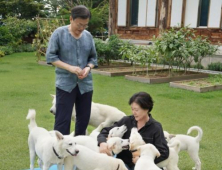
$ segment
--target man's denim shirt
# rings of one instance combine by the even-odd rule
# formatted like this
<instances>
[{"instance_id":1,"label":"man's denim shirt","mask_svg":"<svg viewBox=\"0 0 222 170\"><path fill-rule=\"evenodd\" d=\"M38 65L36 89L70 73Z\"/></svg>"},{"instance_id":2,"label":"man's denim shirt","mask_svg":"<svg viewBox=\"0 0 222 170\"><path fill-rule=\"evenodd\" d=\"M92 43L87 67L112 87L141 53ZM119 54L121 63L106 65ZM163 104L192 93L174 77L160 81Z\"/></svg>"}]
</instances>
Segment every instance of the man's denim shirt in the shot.
<instances>
[{"instance_id":1,"label":"man's denim shirt","mask_svg":"<svg viewBox=\"0 0 222 170\"><path fill-rule=\"evenodd\" d=\"M92 35L88 31L84 30L81 37L79 39L75 39L70 33L67 26L63 26L55 30L52 35L49 42L46 54L46 58L48 65L55 61L60 60L64 62L74 66L78 66L83 69L86 65L90 63L97 67L97 56L94 41ZM71 92L76 86L78 84L81 94L88 92L93 90L92 76L91 71L87 77L81 80L74 74L66 70L56 67L56 87L68 92Z\"/></svg>"}]
</instances>

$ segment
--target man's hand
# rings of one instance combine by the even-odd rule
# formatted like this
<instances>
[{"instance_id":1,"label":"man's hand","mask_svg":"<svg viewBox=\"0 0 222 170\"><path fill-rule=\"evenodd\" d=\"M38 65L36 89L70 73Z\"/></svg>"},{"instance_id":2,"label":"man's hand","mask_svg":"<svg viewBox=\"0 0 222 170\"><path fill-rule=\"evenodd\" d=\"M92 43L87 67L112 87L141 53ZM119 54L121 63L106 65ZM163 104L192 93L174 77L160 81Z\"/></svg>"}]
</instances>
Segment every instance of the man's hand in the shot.
<instances>
[{"instance_id":1,"label":"man's hand","mask_svg":"<svg viewBox=\"0 0 222 170\"><path fill-rule=\"evenodd\" d=\"M75 66L71 66L71 64L68 69L68 71L77 75L78 76L80 76L81 75L83 70L79 67Z\"/></svg>"},{"instance_id":2,"label":"man's hand","mask_svg":"<svg viewBox=\"0 0 222 170\"><path fill-rule=\"evenodd\" d=\"M99 149L100 153L104 153L108 155L108 156L112 156L112 155L109 149L108 148L108 144L104 142L102 143L100 143L100 148Z\"/></svg>"},{"instance_id":3,"label":"man's hand","mask_svg":"<svg viewBox=\"0 0 222 170\"><path fill-rule=\"evenodd\" d=\"M85 79L83 78L87 77L87 75L88 75L90 71L90 67L85 67L80 74L81 75L78 75L79 80L80 79Z\"/></svg>"}]
</instances>

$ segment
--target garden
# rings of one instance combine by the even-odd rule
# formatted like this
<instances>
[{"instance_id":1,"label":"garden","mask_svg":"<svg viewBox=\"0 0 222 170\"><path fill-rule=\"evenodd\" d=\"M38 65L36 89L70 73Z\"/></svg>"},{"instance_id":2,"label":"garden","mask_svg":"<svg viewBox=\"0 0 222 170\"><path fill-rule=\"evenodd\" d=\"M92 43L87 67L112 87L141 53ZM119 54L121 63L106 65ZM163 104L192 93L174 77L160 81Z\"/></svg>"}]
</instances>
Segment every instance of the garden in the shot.
<instances>
[{"instance_id":1,"label":"garden","mask_svg":"<svg viewBox=\"0 0 222 170\"><path fill-rule=\"evenodd\" d=\"M203 137L200 143L200 149L199 153L202 164L202 170L217 169L222 169L221 154L221 149L222 108L221 101L222 95L222 91L217 91L205 93L196 93L180 89L171 88L168 83L156 84L147 84L126 80L123 76L113 77L109 77L101 75L93 74L94 84L94 88L93 101L114 106L129 115L131 114L131 110L128 101L131 95L139 91L144 91L150 93L154 100L154 108L152 112L153 117L162 123L163 129L175 134L186 134L188 128L194 125L200 126L203 130ZM29 156L27 140L28 136L28 120L26 120L26 116L30 108L36 109L37 113L36 119L38 125L49 130L53 130L54 117L49 111L51 105L52 99L50 95L55 93L54 79L55 81L54 67L39 65L36 61L36 57L33 51L24 53L15 53L4 57L0 59L0 68L1 84L0 93L1 97L0 108L0 129L1 133L0 148L1 169L4 170L14 169L19 170L27 169L29 166ZM194 164L186 152L180 152L179 169L184 170L191 169ZM194 131L191 135L195 136L197 135ZM72 129L75 127L72 122ZM90 132L93 128L89 127Z\"/></svg>"},{"instance_id":2,"label":"garden","mask_svg":"<svg viewBox=\"0 0 222 170\"><path fill-rule=\"evenodd\" d=\"M222 147L221 143L222 139L221 131L222 127L222 106L221 102L222 96L222 73L222 63L210 63L206 69L201 64L203 57L215 55L218 45L212 45L206 37L197 36L193 30L186 27L179 29L171 29L164 32L158 37L153 37L152 44L145 46L132 44L128 41L123 41L116 35L112 35L106 40L107 34L108 2L104 0L84 1L75 1L85 5L92 11L94 18L90 21L88 30L93 34L98 56L99 67L92 70L94 83L93 102L114 106L129 115L131 114L131 109L128 103L129 98L136 92L143 91L150 93L154 100L154 108L151 115L162 124L164 130L174 134L186 134L188 129L192 126L200 126L203 130L203 137L201 141L199 154L202 165L202 170L217 170L222 169L221 154ZM52 102L51 94L55 94L55 78L54 67L45 65L45 54L51 33L59 26L69 23L69 7L75 4L65 4L58 12L56 6L53 13L43 8L45 1L39 0L42 4L38 6L34 3L29 7L24 0L21 5L14 2L2 2L10 12L0 9L3 14L3 18L0 23L0 86L0 138L0 150L1 170L8 170L13 169L20 170L29 169L28 130L28 121L26 117L29 108L36 109L37 114L36 119L38 125L52 131L54 124L54 116L49 112ZM187 170L192 168L195 164L186 152L180 152L179 166L180 170ZM205 69L215 71L215 75L200 72ZM13 8L17 5L18 14L14 15ZM33 13L28 13L26 8L32 9ZM89 126L87 130L92 131L94 127ZM197 132L193 132L190 136L196 136ZM205 93L193 93L198 90ZM71 132L74 128L74 123L72 123ZM199 90L207 86L207 90ZM187 90L189 85L192 91Z\"/></svg>"}]
</instances>

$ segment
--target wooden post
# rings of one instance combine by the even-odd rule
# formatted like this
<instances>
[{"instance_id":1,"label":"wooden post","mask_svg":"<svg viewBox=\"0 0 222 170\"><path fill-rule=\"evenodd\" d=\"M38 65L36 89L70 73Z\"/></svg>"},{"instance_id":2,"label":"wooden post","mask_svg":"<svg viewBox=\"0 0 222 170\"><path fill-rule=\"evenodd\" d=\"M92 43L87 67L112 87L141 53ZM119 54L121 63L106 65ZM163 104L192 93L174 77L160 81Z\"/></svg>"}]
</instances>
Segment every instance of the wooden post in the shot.
<instances>
[{"instance_id":1,"label":"wooden post","mask_svg":"<svg viewBox=\"0 0 222 170\"><path fill-rule=\"evenodd\" d=\"M160 16L159 29L159 33L160 33L165 29L167 28L167 20L168 6L168 0L162 0L161 3L160 12Z\"/></svg>"},{"instance_id":2,"label":"wooden post","mask_svg":"<svg viewBox=\"0 0 222 170\"><path fill-rule=\"evenodd\" d=\"M116 10L117 0L109 0L109 36L113 35L114 33L115 35L115 29L117 14L117 10L116 12L115 8Z\"/></svg>"}]
</instances>

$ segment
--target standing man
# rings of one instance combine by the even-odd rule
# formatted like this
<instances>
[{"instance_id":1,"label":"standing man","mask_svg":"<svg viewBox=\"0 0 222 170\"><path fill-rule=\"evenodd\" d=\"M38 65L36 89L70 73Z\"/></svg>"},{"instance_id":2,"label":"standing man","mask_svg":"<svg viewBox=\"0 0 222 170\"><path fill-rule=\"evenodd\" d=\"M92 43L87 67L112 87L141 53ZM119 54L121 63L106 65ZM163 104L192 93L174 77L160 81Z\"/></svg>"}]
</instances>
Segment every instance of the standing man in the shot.
<instances>
[{"instance_id":1,"label":"standing man","mask_svg":"<svg viewBox=\"0 0 222 170\"><path fill-rule=\"evenodd\" d=\"M62 134L67 135L70 133L71 117L74 104L75 104L76 113L75 136L80 135L84 135L90 118L93 89L92 75L90 71L93 67L97 66L97 56L94 41L92 36L89 32L84 29L88 27L88 23L91 17L90 11L83 5L79 5L74 7L71 11L70 21L70 25L60 27L54 31L50 39L46 54L47 63L56 66L55 74L56 72L56 111L54 129L60 131Z\"/></svg>"}]
</instances>

